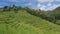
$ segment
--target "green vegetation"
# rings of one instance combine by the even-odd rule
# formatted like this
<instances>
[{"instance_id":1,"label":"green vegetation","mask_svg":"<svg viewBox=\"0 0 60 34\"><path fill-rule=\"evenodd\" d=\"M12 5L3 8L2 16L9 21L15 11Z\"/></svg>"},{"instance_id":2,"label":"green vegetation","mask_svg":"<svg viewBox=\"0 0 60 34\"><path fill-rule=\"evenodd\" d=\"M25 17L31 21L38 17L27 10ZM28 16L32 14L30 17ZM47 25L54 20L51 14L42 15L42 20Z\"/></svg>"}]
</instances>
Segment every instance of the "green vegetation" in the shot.
<instances>
[{"instance_id":1,"label":"green vegetation","mask_svg":"<svg viewBox=\"0 0 60 34\"><path fill-rule=\"evenodd\" d=\"M55 14L54 11L51 11L51 12L45 12L40 10L34 10L34 9L28 8L28 7L22 8L22 7L18 7L14 5L12 7L5 6L4 8L0 9L1 11L0 11L0 34L60 34L60 20L58 19L59 16L57 15L55 16ZM54 17L58 16L56 19ZM55 9L56 10L56 9ZM51 13L52 12L52 13ZM58 14L58 13L57 13ZM54 23L55 23L55 24ZM57 25L58 24L58 25Z\"/></svg>"}]
</instances>

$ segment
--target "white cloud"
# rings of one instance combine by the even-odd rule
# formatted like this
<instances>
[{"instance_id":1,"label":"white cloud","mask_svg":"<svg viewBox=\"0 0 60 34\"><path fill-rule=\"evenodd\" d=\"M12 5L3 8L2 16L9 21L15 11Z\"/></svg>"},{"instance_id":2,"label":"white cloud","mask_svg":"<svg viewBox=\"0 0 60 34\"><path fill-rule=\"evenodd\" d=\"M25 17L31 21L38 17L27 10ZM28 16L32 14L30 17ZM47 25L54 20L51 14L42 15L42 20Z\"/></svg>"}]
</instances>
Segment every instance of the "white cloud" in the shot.
<instances>
[{"instance_id":1,"label":"white cloud","mask_svg":"<svg viewBox=\"0 0 60 34\"><path fill-rule=\"evenodd\" d=\"M14 2L19 2L19 0L3 0L3 1Z\"/></svg>"},{"instance_id":2,"label":"white cloud","mask_svg":"<svg viewBox=\"0 0 60 34\"><path fill-rule=\"evenodd\" d=\"M23 6L31 6L33 4L31 3L27 3Z\"/></svg>"},{"instance_id":3,"label":"white cloud","mask_svg":"<svg viewBox=\"0 0 60 34\"><path fill-rule=\"evenodd\" d=\"M46 6L43 6L39 8L42 10L46 10Z\"/></svg>"},{"instance_id":4,"label":"white cloud","mask_svg":"<svg viewBox=\"0 0 60 34\"><path fill-rule=\"evenodd\" d=\"M36 0L36 2L38 2L37 8L38 8L42 10L52 10L59 6L60 6L60 4L58 5L55 4L55 5L50 2L59 1L60 1L60 0ZM22 2L23 1L23 2L27 0L5 0L5 1L16 2ZM33 3L35 0L33 2L25 4L24 6L32 6L33 5L34 7ZM47 2L49 3L45 3L48 5L46 5L40 3L44 3ZM31 1L32 0L30 0L30 1ZM28 0L28 2L29 2L29 1Z\"/></svg>"},{"instance_id":5,"label":"white cloud","mask_svg":"<svg viewBox=\"0 0 60 34\"><path fill-rule=\"evenodd\" d=\"M32 3L28 3L28 5L32 5Z\"/></svg>"},{"instance_id":6,"label":"white cloud","mask_svg":"<svg viewBox=\"0 0 60 34\"><path fill-rule=\"evenodd\" d=\"M36 0L39 2L53 2L55 0Z\"/></svg>"},{"instance_id":7,"label":"white cloud","mask_svg":"<svg viewBox=\"0 0 60 34\"><path fill-rule=\"evenodd\" d=\"M60 4L53 4L50 2L59 1L60 1L60 0L36 0L39 2L37 6L38 8L42 10L47 10L45 11L50 10L52 10L58 7L59 5L60 7ZM41 4L42 3L46 3L46 4L47 5ZM47 3L45 2L49 2Z\"/></svg>"},{"instance_id":8,"label":"white cloud","mask_svg":"<svg viewBox=\"0 0 60 34\"><path fill-rule=\"evenodd\" d=\"M38 8L42 6L40 5L39 3L37 6Z\"/></svg>"},{"instance_id":9,"label":"white cloud","mask_svg":"<svg viewBox=\"0 0 60 34\"><path fill-rule=\"evenodd\" d=\"M46 6L41 4L39 4L37 5L38 9L44 10L43 9L45 10Z\"/></svg>"},{"instance_id":10,"label":"white cloud","mask_svg":"<svg viewBox=\"0 0 60 34\"><path fill-rule=\"evenodd\" d=\"M27 0L6 0L4 1L15 2L25 1Z\"/></svg>"},{"instance_id":11,"label":"white cloud","mask_svg":"<svg viewBox=\"0 0 60 34\"><path fill-rule=\"evenodd\" d=\"M56 0L56 1L60 1L60 0Z\"/></svg>"},{"instance_id":12,"label":"white cloud","mask_svg":"<svg viewBox=\"0 0 60 34\"><path fill-rule=\"evenodd\" d=\"M60 6L60 4L58 5L53 5L49 7L51 10L52 10Z\"/></svg>"},{"instance_id":13,"label":"white cloud","mask_svg":"<svg viewBox=\"0 0 60 34\"><path fill-rule=\"evenodd\" d=\"M48 10L52 10L58 7L59 5L60 7L60 4L58 5L53 4L53 5L50 3L49 3L46 5L39 4L37 5L38 9L39 9L47 11Z\"/></svg>"},{"instance_id":14,"label":"white cloud","mask_svg":"<svg viewBox=\"0 0 60 34\"><path fill-rule=\"evenodd\" d=\"M18 2L18 0L10 0L8 1L14 2Z\"/></svg>"},{"instance_id":15,"label":"white cloud","mask_svg":"<svg viewBox=\"0 0 60 34\"><path fill-rule=\"evenodd\" d=\"M47 6L52 6L52 4L50 3L48 3Z\"/></svg>"}]
</instances>

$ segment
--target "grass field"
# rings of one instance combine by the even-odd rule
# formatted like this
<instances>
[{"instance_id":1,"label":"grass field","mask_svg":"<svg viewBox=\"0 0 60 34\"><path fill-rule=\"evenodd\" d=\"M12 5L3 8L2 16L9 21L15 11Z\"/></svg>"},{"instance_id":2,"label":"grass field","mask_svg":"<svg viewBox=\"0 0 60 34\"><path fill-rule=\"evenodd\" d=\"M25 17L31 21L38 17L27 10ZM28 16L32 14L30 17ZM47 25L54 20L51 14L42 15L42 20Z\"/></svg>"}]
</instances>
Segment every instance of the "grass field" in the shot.
<instances>
[{"instance_id":1,"label":"grass field","mask_svg":"<svg viewBox=\"0 0 60 34\"><path fill-rule=\"evenodd\" d=\"M13 11L7 12L0 12L0 34L60 34L60 26L52 23L43 19L42 19L39 17L37 17L28 13L24 10L20 10L20 11L17 12L19 13L14 13ZM7 30L7 28L8 28L8 29Z\"/></svg>"}]
</instances>

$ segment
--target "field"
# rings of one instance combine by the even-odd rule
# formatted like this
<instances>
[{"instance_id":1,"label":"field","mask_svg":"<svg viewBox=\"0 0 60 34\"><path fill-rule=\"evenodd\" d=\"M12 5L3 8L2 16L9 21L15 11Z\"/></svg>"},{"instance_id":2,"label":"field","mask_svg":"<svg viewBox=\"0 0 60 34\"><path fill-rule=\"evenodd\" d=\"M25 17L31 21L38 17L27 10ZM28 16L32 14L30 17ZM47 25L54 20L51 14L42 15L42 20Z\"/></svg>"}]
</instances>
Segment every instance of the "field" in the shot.
<instances>
[{"instance_id":1,"label":"field","mask_svg":"<svg viewBox=\"0 0 60 34\"><path fill-rule=\"evenodd\" d=\"M50 22L41 18L30 14L26 11L25 10L21 10L19 11L18 12L18 13L13 12L15 11L5 12L0 12L0 34L60 34L60 26L52 23L53 22Z\"/></svg>"}]
</instances>

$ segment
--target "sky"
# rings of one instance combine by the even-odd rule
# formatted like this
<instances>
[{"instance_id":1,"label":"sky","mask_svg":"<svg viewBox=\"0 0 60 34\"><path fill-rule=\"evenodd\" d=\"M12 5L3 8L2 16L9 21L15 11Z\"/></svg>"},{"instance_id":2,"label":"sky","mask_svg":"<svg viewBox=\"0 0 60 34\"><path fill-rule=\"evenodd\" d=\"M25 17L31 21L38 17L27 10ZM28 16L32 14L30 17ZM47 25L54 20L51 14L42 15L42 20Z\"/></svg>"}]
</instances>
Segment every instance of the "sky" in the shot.
<instances>
[{"instance_id":1,"label":"sky","mask_svg":"<svg viewBox=\"0 0 60 34\"><path fill-rule=\"evenodd\" d=\"M35 9L39 9L47 11L48 10L52 10L60 6L60 0L0 0L0 7L6 6L10 6L14 4L18 6L23 6L23 7L27 6L27 7Z\"/></svg>"}]
</instances>

